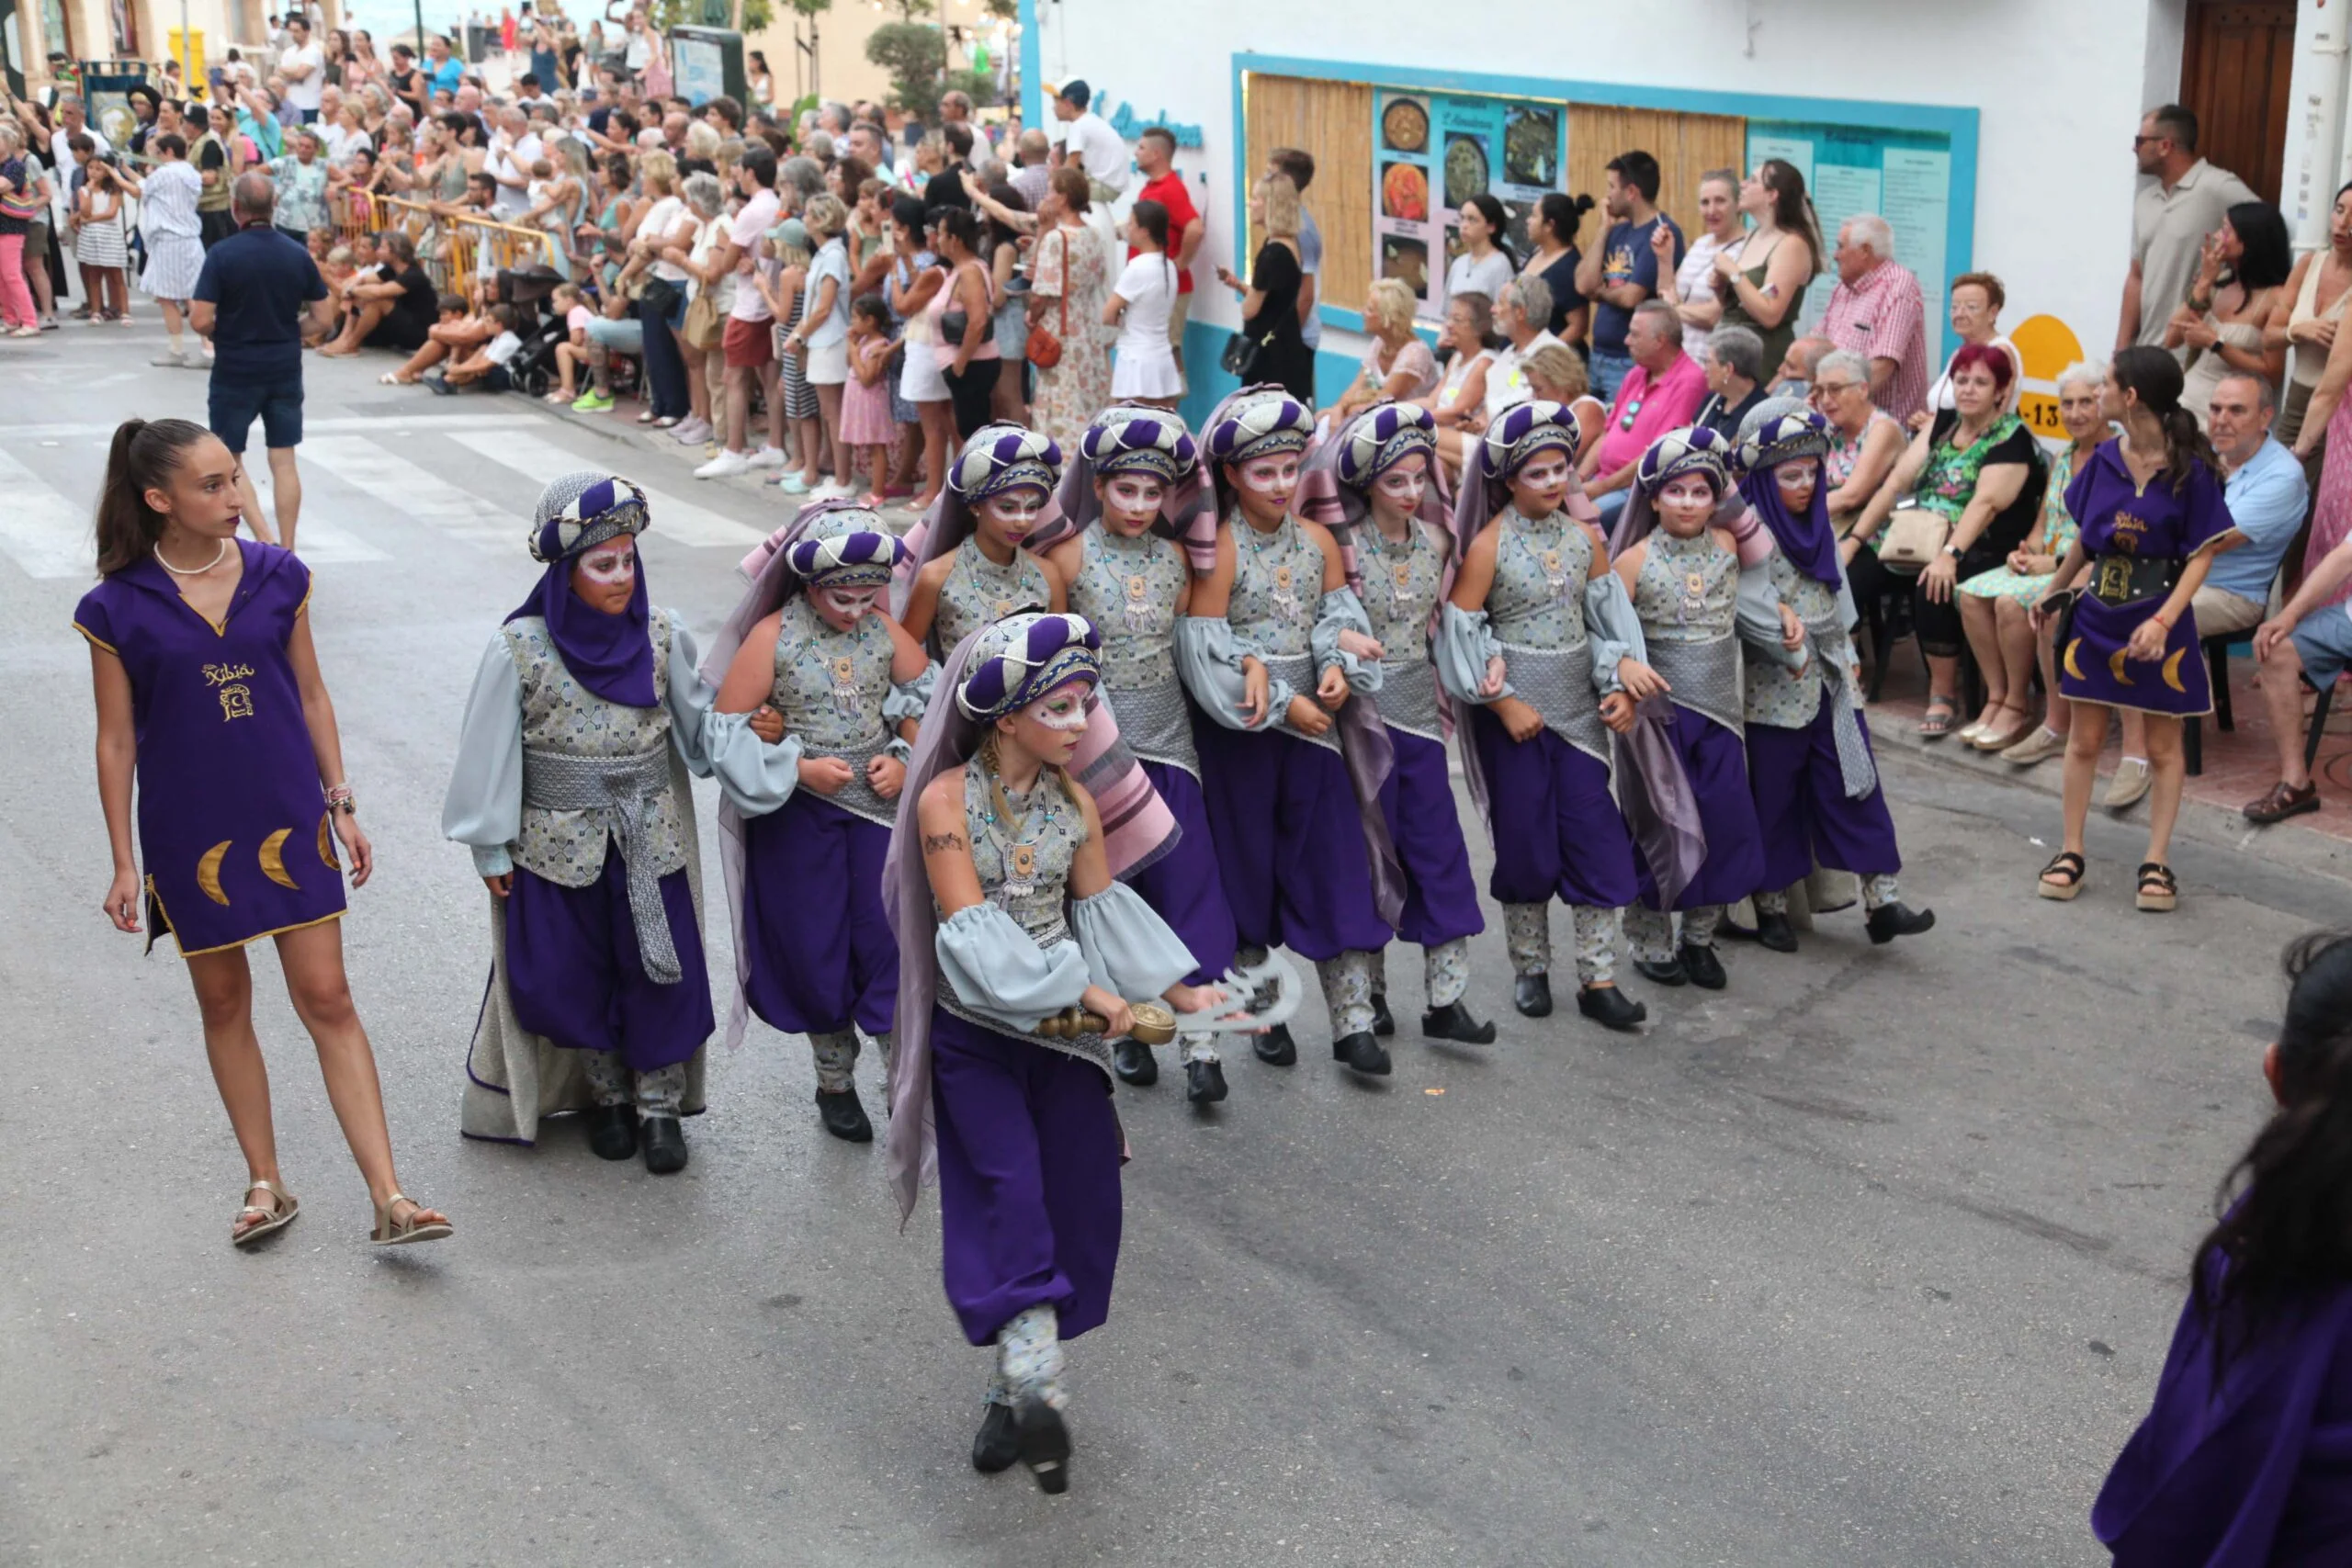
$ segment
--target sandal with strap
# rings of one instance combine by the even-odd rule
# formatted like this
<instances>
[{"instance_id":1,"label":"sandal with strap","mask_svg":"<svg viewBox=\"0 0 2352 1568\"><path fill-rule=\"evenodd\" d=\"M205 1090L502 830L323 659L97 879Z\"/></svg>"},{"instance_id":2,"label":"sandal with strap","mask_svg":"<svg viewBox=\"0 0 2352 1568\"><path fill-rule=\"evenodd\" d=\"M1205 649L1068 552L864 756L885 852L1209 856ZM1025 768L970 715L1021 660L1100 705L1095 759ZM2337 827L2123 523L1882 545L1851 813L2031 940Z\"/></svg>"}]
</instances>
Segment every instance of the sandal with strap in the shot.
<instances>
[{"instance_id":1,"label":"sandal with strap","mask_svg":"<svg viewBox=\"0 0 2352 1568\"><path fill-rule=\"evenodd\" d=\"M392 1247L445 1238L454 1235L454 1227L445 1220L421 1222L419 1216L427 1211L401 1192L396 1191L376 1206L377 1224L369 1237L372 1246ZM411 1205L411 1213L403 1219L395 1219L391 1212L402 1202Z\"/></svg>"},{"instance_id":2,"label":"sandal with strap","mask_svg":"<svg viewBox=\"0 0 2352 1568\"><path fill-rule=\"evenodd\" d=\"M2081 892L2086 871L2086 863L2083 855L2073 852L2063 852L2052 858L2040 874L2038 891L2041 897L2061 901L2072 901ZM2064 882L2052 882L2052 876L2064 876Z\"/></svg>"},{"instance_id":3,"label":"sandal with strap","mask_svg":"<svg viewBox=\"0 0 2352 1568\"><path fill-rule=\"evenodd\" d=\"M256 1179L250 1182L245 1195L249 1197L255 1191L266 1193L273 1199L273 1207L246 1203L238 1210L232 1221L232 1242L234 1247L245 1247L287 1226L299 1215L300 1201L271 1179ZM249 1215L263 1216L257 1223L242 1229L237 1224Z\"/></svg>"},{"instance_id":4,"label":"sandal with strap","mask_svg":"<svg viewBox=\"0 0 2352 1568\"><path fill-rule=\"evenodd\" d=\"M2138 867L2136 904L2139 910L2148 912L2172 912L2177 908L2178 890L2177 879L2170 868L2161 863L2147 862Z\"/></svg>"},{"instance_id":5,"label":"sandal with strap","mask_svg":"<svg viewBox=\"0 0 2352 1568\"><path fill-rule=\"evenodd\" d=\"M1953 721L1957 715L1957 699L1950 695L1931 694L1917 731L1920 737L1931 739L1942 739L1951 732Z\"/></svg>"}]
</instances>

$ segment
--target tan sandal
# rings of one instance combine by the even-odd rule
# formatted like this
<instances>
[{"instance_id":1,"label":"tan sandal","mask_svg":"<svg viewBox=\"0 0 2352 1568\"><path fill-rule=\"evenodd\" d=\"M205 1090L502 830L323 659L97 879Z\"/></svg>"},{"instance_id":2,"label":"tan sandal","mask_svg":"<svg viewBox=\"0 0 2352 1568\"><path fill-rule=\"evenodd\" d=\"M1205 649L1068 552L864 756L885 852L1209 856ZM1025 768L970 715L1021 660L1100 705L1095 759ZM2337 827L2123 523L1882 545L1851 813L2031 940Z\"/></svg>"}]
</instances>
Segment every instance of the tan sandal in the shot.
<instances>
[{"instance_id":1,"label":"tan sandal","mask_svg":"<svg viewBox=\"0 0 2352 1568\"><path fill-rule=\"evenodd\" d=\"M396 1190L385 1201L376 1205L377 1224L368 1239L376 1247L392 1247L446 1238L454 1234L454 1227L445 1220L420 1224L418 1216L424 1212L424 1207ZM412 1204L412 1213L403 1220L393 1220L392 1210L402 1202Z\"/></svg>"},{"instance_id":2,"label":"tan sandal","mask_svg":"<svg viewBox=\"0 0 2352 1568\"><path fill-rule=\"evenodd\" d=\"M245 1195L249 1197L256 1190L268 1194L274 1201L274 1208L248 1203L239 1209L232 1220L232 1242L236 1247L247 1246L290 1224L300 1213L299 1201L276 1182L268 1179L256 1179L249 1183ZM247 1215L264 1216L260 1222L242 1230L236 1224Z\"/></svg>"}]
</instances>

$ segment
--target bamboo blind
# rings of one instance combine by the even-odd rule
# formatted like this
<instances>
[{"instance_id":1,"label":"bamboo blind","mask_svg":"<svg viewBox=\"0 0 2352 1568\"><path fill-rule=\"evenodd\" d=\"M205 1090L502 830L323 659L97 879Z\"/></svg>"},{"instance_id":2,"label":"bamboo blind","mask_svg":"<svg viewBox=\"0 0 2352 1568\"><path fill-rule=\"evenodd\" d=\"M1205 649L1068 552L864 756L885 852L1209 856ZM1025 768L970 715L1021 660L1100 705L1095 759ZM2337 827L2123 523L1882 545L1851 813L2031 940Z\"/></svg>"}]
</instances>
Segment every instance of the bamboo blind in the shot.
<instances>
[{"instance_id":1,"label":"bamboo blind","mask_svg":"<svg viewBox=\"0 0 2352 1568\"><path fill-rule=\"evenodd\" d=\"M1591 194L1598 203L1605 188L1604 164L1624 152L1637 149L1649 152L1660 164L1661 181L1657 205L1689 235L1698 232L1697 189L1702 175L1716 169L1746 170L1746 121L1741 118L1576 105L1568 108L1567 190ZM1579 249L1589 253L1605 232L1608 220L1599 207L1587 217L1578 237Z\"/></svg>"},{"instance_id":2,"label":"bamboo blind","mask_svg":"<svg viewBox=\"0 0 2352 1568\"><path fill-rule=\"evenodd\" d=\"M1373 272L1373 88L1367 84L1287 77L1251 73L1245 83L1245 176L1254 184L1272 149L1288 146L1309 152L1316 159L1316 176L1303 198L1321 230L1324 251L1317 302L1358 311L1363 307ZM1233 266L1246 277L1259 241L1251 235Z\"/></svg>"}]
</instances>

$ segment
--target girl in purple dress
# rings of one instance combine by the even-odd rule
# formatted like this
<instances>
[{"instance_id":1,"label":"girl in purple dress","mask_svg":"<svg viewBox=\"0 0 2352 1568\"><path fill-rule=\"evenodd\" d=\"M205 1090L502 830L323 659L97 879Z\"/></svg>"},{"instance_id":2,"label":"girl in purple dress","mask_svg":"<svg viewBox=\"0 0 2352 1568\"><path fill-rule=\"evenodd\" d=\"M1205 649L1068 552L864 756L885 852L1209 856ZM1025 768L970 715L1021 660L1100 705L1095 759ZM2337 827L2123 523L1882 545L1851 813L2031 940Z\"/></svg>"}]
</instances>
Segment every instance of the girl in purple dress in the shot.
<instances>
[{"instance_id":1,"label":"girl in purple dress","mask_svg":"<svg viewBox=\"0 0 2352 1568\"><path fill-rule=\"evenodd\" d=\"M81 600L73 623L90 644L97 708L99 790L115 864L103 908L120 931L139 932L143 904L150 937L168 929L187 962L201 1010L208 1055L251 1177L230 1236L240 1247L286 1227L300 1211L278 1174L266 1067L254 1027L246 943L274 938L293 1005L316 1044L330 1099L372 1196L378 1246L433 1240L453 1234L447 1217L400 1192L372 1052L349 995L338 922L345 908L337 844L350 857L353 886L367 882L373 857L344 775L334 709L318 666L308 615L310 571L288 551L236 538L242 513L236 461L218 439L191 422L132 420L117 429L96 523L100 582ZM132 843L134 777L139 847L148 868L141 878Z\"/></svg>"},{"instance_id":2,"label":"girl in purple dress","mask_svg":"<svg viewBox=\"0 0 2352 1568\"><path fill-rule=\"evenodd\" d=\"M1069 1478L1062 1343L1106 1320L1121 1231L1122 1135L1113 1109L1110 1042L1136 1027L1129 1002L1163 997L1179 1014L1216 1006L1223 992L1182 983L1194 957L1138 895L1111 876L1097 803L1069 772L1099 670L1099 637L1082 616L1026 612L981 628L952 652L922 722L884 872L884 897L899 943L898 1043L887 1151L903 1223L926 1175L939 1180L944 1289L970 1344L997 1347L996 1366L971 1461L985 1472L1025 1462L1047 1493L1065 1492Z\"/></svg>"},{"instance_id":3,"label":"girl in purple dress","mask_svg":"<svg viewBox=\"0 0 2352 1568\"><path fill-rule=\"evenodd\" d=\"M2218 551L2244 542L2230 515L2211 448L2181 399L2184 374L2169 352L2143 345L2118 353L2101 389L2101 413L2125 434L2099 447L2075 476L2065 501L2081 529L2035 615L2035 627L2063 605L2065 613L2056 637L2061 694L2076 705L2064 765L2063 848L2041 871L2038 890L2042 897L2071 901L2084 886L2086 819L2110 708L2144 714L2152 781L2148 849L2137 874L2137 908L2165 913L2177 907L2177 882L2165 861L2186 778L2180 719L2211 712L2211 692L2190 604Z\"/></svg>"},{"instance_id":4,"label":"girl in purple dress","mask_svg":"<svg viewBox=\"0 0 2352 1568\"><path fill-rule=\"evenodd\" d=\"M2190 1300L2182 1312L2148 1415L2119 1457L2092 1509L2091 1527L2119 1568L2322 1568L2352 1561L2352 936L2333 932L2306 938L2289 948L2284 965L2291 985L2283 1023L2262 1065L2278 1108L2232 1171L2246 1184L2198 1248Z\"/></svg>"}]
</instances>

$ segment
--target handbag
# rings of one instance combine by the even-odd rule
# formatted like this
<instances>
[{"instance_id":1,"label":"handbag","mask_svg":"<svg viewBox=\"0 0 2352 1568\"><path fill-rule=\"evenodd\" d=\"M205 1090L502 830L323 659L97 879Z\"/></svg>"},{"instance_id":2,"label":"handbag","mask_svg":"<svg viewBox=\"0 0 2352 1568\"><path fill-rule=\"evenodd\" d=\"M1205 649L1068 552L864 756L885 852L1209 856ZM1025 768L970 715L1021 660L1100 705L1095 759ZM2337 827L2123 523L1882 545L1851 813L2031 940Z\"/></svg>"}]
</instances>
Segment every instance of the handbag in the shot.
<instances>
[{"instance_id":1,"label":"handbag","mask_svg":"<svg viewBox=\"0 0 2352 1568\"><path fill-rule=\"evenodd\" d=\"M941 346L951 348L961 348L969 324L968 313L960 308L944 311L940 319L940 332Z\"/></svg>"},{"instance_id":2,"label":"handbag","mask_svg":"<svg viewBox=\"0 0 2352 1568\"><path fill-rule=\"evenodd\" d=\"M675 310L683 290L675 281L656 276L646 279L638 297L639 303L650 307L659 317L666 321Z\"/></svg>"},{"instance_id":3,"label":"handbag","mask_svg":"<svg viewBox=\"0 0 2352 1568\"><path fill-rule=\"evenodd\" d=\"M1952 520L1914 500L1900 501L1886 522L1878 559L1887 570L1910 574L1924 570L1946 547L1952 530Z\"/></svg>"},{"instance_id":4,"label":"handbag","mask_svg":"<svg viewBox=\"0 0 2352 1568\"><path fill-rule=\"evenodd\" d=\"M697 349L707 351L722 343L725 323L709 294L707 290L697 294L688 306L681 331L685 341Z\"/></svg>"},{"instance_id":5,"label":"handbag","mask_svg":"<svg viewBox=\"0 0 2352 1568\"><path fill-rule=\"evenodd\" d=\"M1271 331L1255 339L1244 332L1237 331L1230 333L1220 356L1220 366L1226 372L1238 377L1245 386L1262 378L1258 374L1259 365L1271 345L1273 334Z\"/></svg>"},{"instance_id":6,"label":"handbag","mask_svg":"<svg viewBox=\"0 0 2352 1568\"><path fill-rule=\"evenodd\" d=\"M1024 346L1024 355L1029 363L1041 370L1051 370L1057 367L1061 360L1068 333L1068 282L1066 278L1058 299L1059 335L1048 331L1041 324L1032 324ZM1064 264L1067 272L1067 239L1064 238Z\"/></svg>"}]
</instances>

